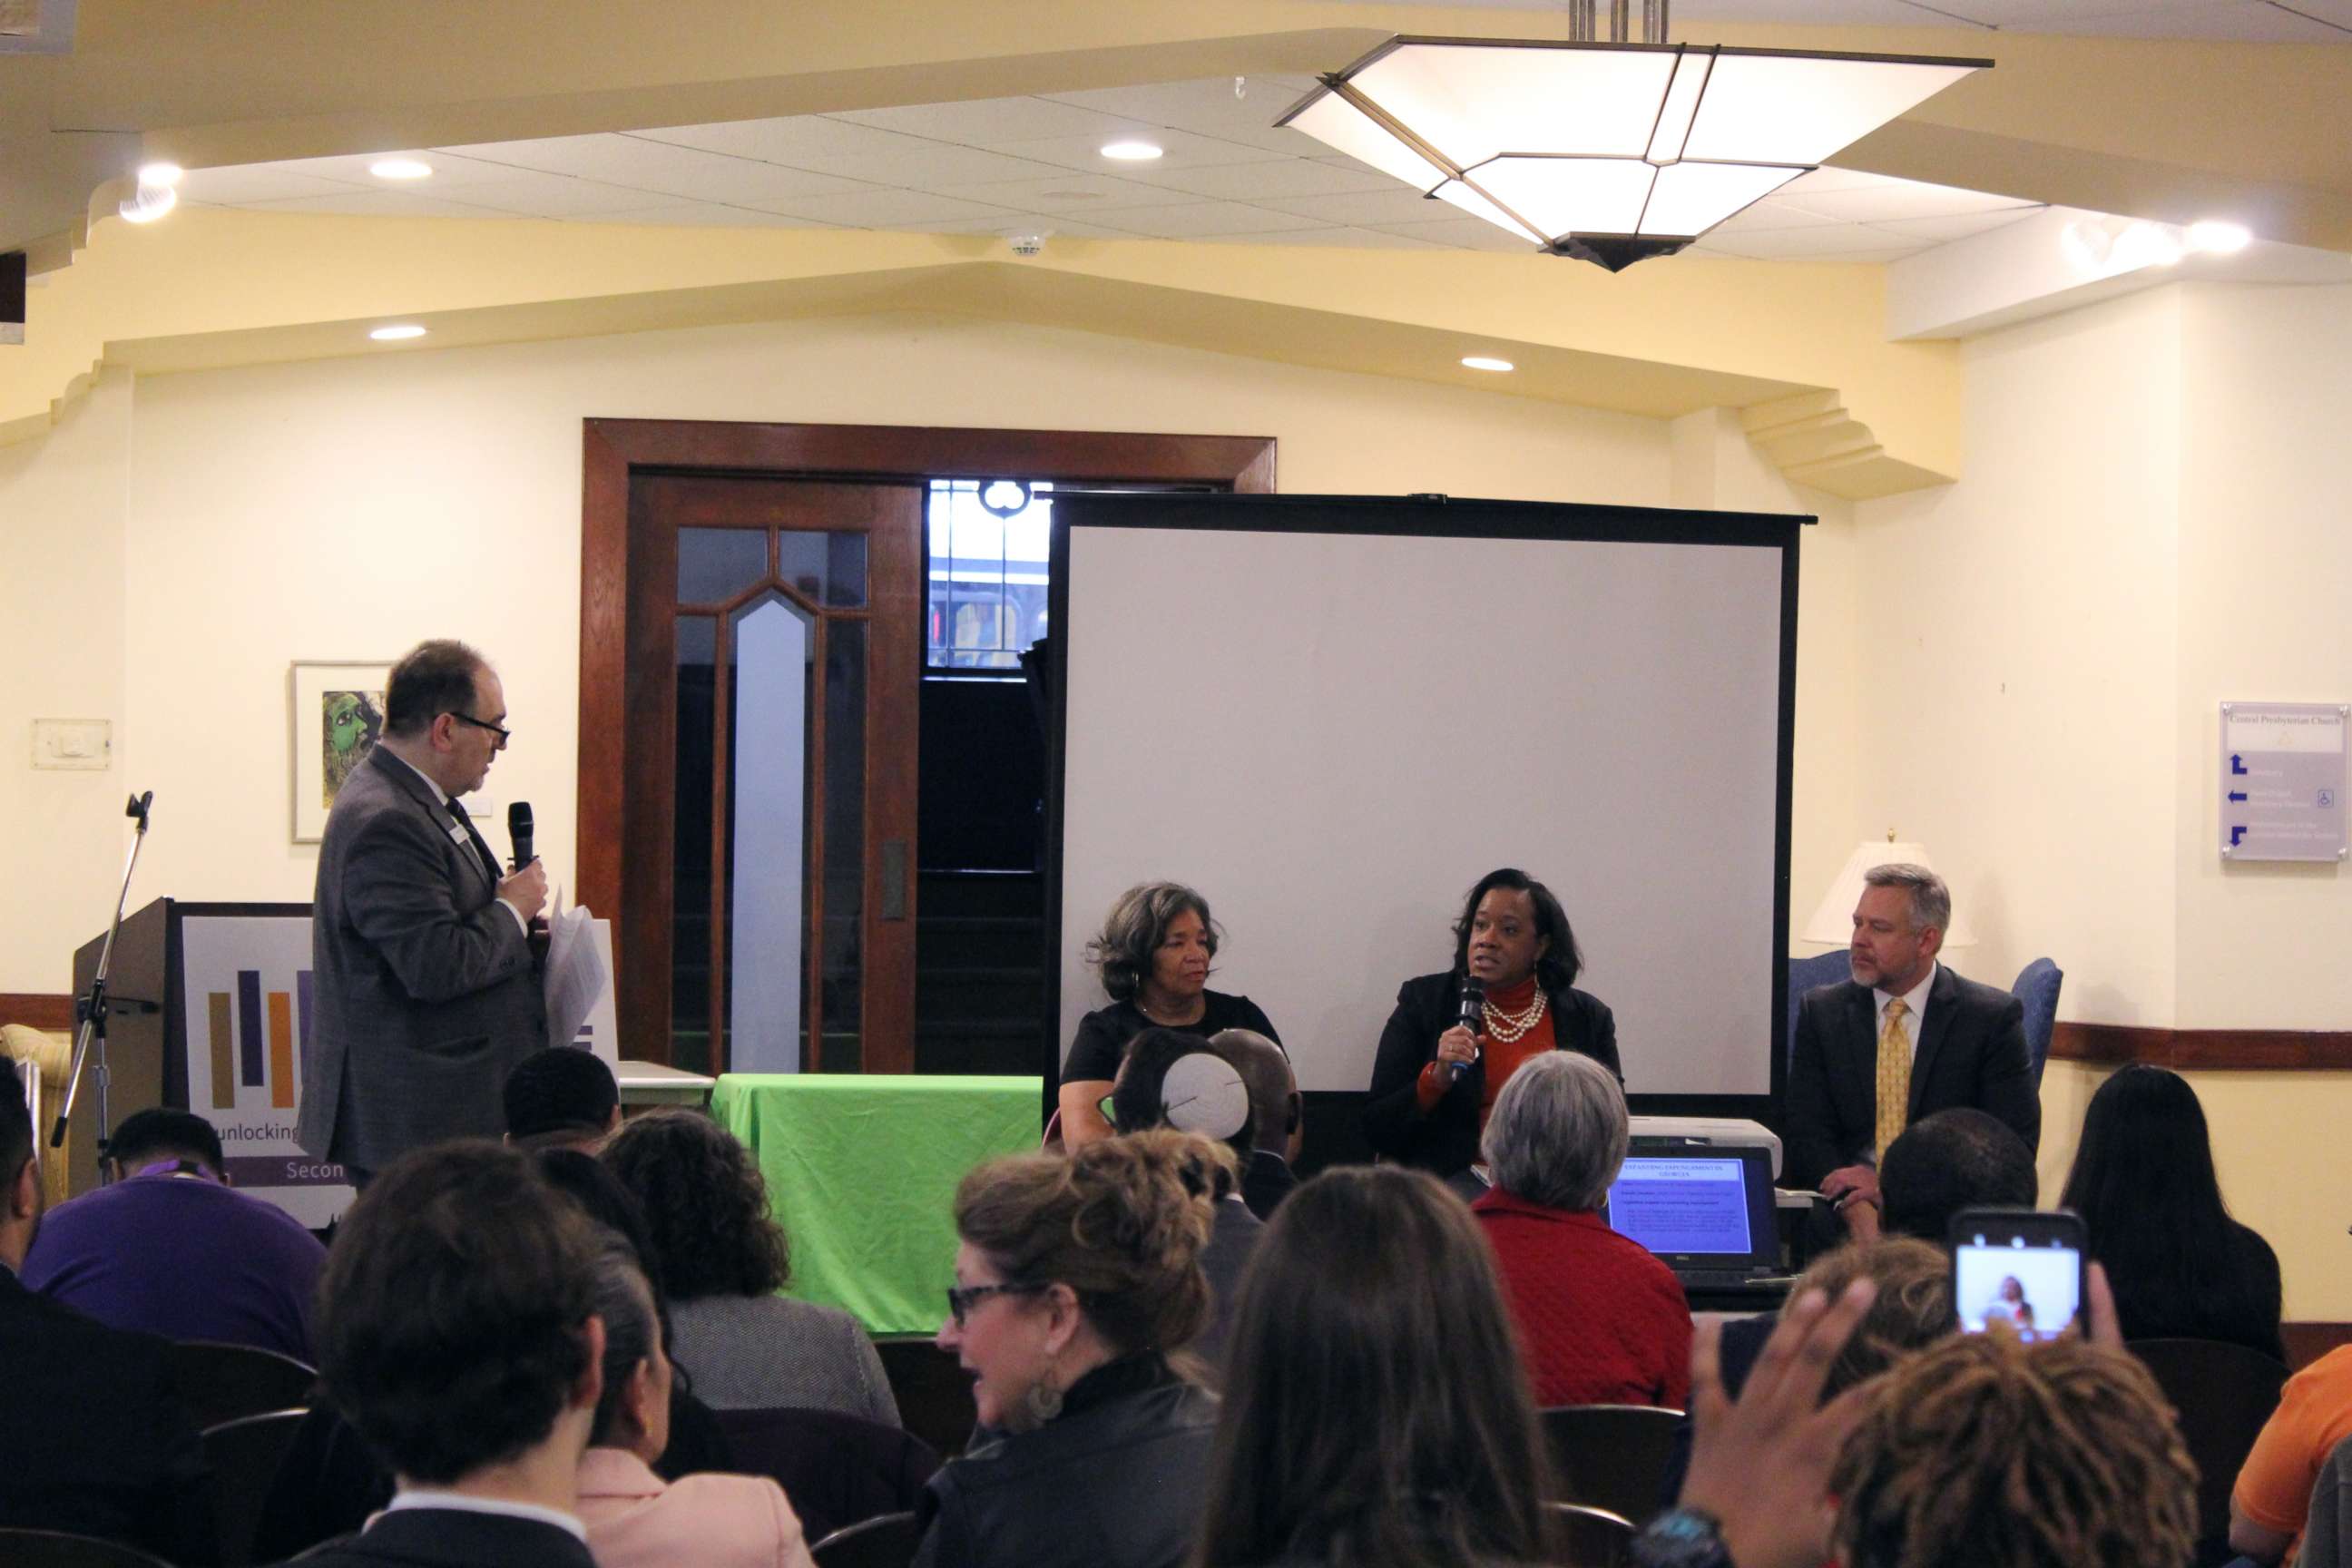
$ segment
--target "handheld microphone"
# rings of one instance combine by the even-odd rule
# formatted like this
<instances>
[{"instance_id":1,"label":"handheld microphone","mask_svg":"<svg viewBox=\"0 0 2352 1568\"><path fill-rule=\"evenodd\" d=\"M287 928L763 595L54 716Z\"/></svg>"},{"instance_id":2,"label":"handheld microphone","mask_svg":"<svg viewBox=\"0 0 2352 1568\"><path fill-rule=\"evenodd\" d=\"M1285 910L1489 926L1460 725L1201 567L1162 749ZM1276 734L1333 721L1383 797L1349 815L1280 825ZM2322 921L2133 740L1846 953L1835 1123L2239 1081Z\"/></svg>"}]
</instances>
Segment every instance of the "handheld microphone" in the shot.
<instances>
[{"instance_id":1,"label":"handheld microphone","mask_svg":"<svg viewBox=\"0 0 2352 1568\"><path fill-rule=\"evenodd\" d=\"M518 870L529 865L534 858L533 847L534 823L531 808L527 803L519 801L510 803L508 813L508 825L513 846L513 867Z\"/></svg>"},{"instance_id":2,"label":"handheld microphone","mask_svg":"<svg viewBox=\"0 0 2352 1568\"><path fill-rule=\"evenodd\" d=\"M1458 1023L1475 1035L1481 1029L1484 1019L1485 996L1482 986L1475 978L1465 977L1461 991ZM1458 1081L1465 1076L1470 1064L1457 1061L1451 1064L1453 1080Z\"/></svg>"}]
</instances>

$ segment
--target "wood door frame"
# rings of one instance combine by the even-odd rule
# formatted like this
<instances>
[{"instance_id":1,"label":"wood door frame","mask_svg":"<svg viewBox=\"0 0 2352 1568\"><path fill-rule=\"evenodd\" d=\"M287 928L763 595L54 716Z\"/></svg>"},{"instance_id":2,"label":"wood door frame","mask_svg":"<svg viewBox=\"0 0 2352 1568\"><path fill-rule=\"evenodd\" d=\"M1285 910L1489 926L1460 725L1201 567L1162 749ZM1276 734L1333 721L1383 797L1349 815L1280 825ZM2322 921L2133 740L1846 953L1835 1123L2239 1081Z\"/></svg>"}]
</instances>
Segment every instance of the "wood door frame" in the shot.
<instances>
[{"instance_id":1,"label":"wood door frame","mask_svg":"<svg viewBox=\"0 0 2352 1568\"><path fill-rule=\"evenodd\" d=\"M671 853L664 834L626 819L624 762L614 736L652 737L644 723L656 692L628 689L629 481L637 471L895 484L923 483L935 477L1050 479L1066 482L1185 484L1244 493L1273 493L1276 441L1265 437L590 417L583 421L582 585L577 823L574 860L578 900L612 918L618 949L631 881L626 868ZM617 997L625 1056L667 1063L668 1034L633 1021L632 997ZM912 1071L910 1030L902 1047L862 1054L866 1071ZM666 710L651 730L667 735L674 714Z\"/></svg>"}]
</instances>

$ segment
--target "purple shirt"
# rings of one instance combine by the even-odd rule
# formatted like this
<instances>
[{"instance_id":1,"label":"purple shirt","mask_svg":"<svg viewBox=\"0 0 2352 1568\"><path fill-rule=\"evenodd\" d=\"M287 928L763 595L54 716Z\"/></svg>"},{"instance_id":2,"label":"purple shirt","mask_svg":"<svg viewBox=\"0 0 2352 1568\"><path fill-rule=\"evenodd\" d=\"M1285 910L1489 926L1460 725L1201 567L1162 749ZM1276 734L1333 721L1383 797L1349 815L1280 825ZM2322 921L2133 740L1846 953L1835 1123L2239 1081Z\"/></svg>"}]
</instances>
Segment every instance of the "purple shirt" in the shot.
<instances>
[{"instance_id":1,"label":"purple shirt","mask_svg":"<svg viewBox=\"0 0 2352 1568\"><path fill-rule=\"evenodd\" d=\"M66 1202L44 1218L21 1275L25 1286L116 1329L142 1331L176 1341L201 1340L251 1345L310 1362L310 1298L325 1251L309 1231L278 1207L201 1176L173 1174L173 1165L159 1163L131 1178Z\"/></svg>"}]
</instances>

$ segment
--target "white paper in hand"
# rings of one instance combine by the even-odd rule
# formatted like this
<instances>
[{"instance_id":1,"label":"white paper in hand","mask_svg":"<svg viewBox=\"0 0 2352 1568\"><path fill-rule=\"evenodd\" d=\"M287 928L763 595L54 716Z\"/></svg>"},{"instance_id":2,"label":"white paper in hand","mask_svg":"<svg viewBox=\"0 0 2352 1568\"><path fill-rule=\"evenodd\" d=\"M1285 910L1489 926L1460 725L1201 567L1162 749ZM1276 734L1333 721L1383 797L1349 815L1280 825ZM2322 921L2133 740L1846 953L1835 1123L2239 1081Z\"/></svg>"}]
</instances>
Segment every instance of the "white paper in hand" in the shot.
<instances>
[{"instance_id":1,"label":"white paper in hand","mask_svg":"<svg viewBox=\"0 0 2352 1568\"><path fill-rule=\"evenodd\" d=\"M585 905L563 909L560 888L551 893L550 924L551 940L545 971L544 997L550 1047L571 1046L610 983L610 975L591 935L593 918Z\"/></svg>"}]
</instances>

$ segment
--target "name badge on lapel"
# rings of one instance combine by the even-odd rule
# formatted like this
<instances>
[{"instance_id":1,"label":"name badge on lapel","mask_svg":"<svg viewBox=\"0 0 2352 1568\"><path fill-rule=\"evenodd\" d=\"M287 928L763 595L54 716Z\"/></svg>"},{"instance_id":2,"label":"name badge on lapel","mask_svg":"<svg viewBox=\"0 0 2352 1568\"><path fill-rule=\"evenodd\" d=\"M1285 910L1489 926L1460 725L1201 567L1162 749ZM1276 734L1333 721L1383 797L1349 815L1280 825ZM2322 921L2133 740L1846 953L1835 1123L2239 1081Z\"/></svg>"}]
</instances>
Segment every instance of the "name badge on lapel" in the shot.
<instances>
[{"instance_id":1,"label":"name badge on lapel","mask_svg":"<svg viewBox=\"0 0 2352 1568\"><path fill-rule=\"evenodd\" d=\"M469 837L463 826L453 824L446 831L453 843L460 848L471 852L471 842Z\"/></svg>"}]
</instances>

